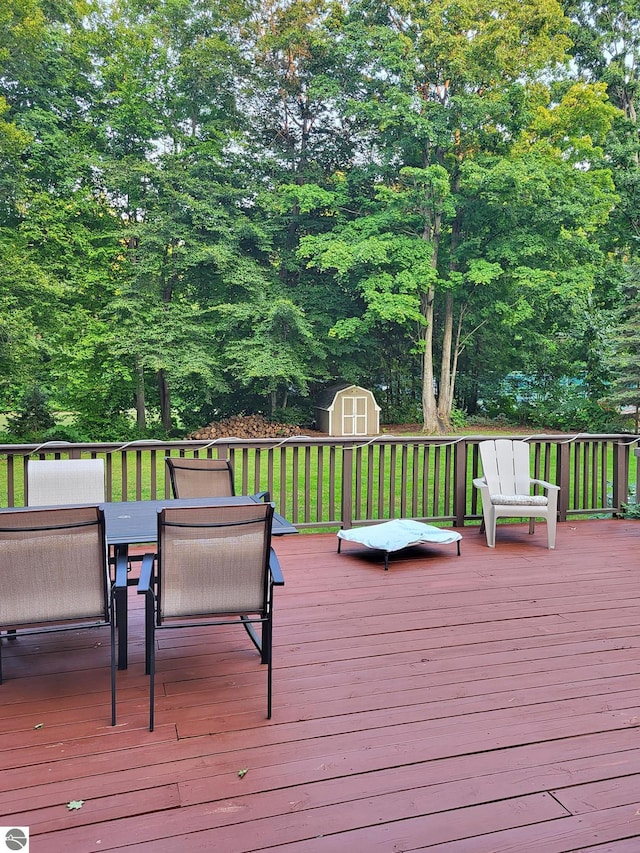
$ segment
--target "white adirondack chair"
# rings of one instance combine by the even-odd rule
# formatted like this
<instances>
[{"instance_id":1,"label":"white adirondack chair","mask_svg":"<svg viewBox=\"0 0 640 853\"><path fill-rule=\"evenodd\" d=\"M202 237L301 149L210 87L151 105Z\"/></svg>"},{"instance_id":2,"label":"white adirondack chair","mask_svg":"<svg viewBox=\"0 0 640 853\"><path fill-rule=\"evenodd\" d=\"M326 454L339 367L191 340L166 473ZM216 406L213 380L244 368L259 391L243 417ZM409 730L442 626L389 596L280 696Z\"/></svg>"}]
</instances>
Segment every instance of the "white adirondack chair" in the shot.
<instances>
[{"instance_id":1,"label":"white adirondack chair","mask_svg":"<svg viewBox=\"0 0 640 853\"><path fill-rule=\"evenodd\" d=\"M495 547L496 522L498 517L529 517L529 534L534 532L535 517L545 518L547 525L548 548L552 550L555 546L559 486L530 477L530 448L526 442L499 439L484 441L478 444L484 477L474 479L473 484L481 491L484 525L488 547ZM533 485L539 485L546 494L532 494Z\"/></svg>"}]
</instances>

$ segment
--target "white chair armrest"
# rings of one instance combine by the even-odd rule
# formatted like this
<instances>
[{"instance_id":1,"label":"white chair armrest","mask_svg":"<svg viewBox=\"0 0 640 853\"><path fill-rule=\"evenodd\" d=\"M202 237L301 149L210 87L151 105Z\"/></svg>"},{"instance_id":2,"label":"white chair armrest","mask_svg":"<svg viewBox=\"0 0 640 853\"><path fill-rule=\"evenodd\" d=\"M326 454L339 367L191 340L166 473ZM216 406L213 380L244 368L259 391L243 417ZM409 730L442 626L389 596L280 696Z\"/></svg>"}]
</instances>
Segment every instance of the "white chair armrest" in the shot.
<instances>
[{"instance_id":1,"label":"white chair armrest","mask_svg":"<svg viewBox=\"0 0 640 853\"><path fill-rule=\"evenodd\" d=\"M548 490L554 490L558 491L560 487L558 485L547 482L542 480L536 479L531 479L531 484L539 485Z\"/></svg>"}]
</instances>

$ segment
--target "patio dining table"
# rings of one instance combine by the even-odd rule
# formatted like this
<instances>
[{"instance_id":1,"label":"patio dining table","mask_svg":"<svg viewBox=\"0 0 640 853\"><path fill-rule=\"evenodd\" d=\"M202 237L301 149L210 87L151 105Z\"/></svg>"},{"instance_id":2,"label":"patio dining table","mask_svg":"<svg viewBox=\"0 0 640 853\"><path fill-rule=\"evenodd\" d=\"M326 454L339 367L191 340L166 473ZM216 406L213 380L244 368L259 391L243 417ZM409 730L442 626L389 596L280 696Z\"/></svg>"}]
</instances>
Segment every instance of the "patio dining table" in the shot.
<instances>
[{"instance_id":1,"label":"patio dining table","mask_svg":"<svg viewBox=\"0 0 640 853\"><path fill-rule=\"evenodd\" d=\"M158 511L165 507L226 505L231 504L245 505L261 501L258 497L243 495L239 496L212 498L193 498L114 502L109 502L101 505L104 511L106 540L113 557L114 565L119 559L130 561L129 546L149 544L154 548L157 543ZM116 621L118 632L118 669L126 669L128 662L128 593L126 587L116 587L115 594ZM297 529L281 515L274 512L272 527L272 536L297 533ZM137 584L137 578L130 577L127 585Z\"/></svg>"}]
</instances>

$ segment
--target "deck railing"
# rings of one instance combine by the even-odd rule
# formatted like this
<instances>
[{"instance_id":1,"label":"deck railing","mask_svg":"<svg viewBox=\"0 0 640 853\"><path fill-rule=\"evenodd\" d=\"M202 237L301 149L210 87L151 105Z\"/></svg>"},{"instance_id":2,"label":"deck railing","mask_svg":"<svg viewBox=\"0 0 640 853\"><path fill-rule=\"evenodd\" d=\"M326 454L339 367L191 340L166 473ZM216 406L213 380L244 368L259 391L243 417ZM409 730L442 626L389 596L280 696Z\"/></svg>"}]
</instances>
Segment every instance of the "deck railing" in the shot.
<instances>
[{"instance_id":1,"label":"deck railing","mask_svg":"<svg viewBox=\"0 0 640 853\"><path fill-rule=\"evenodd\" d=\"M481 519L481 503L471 481L480 471L478 445L486 436L447 438L381 435L370 439L300 436L283 439L218 439L214 441L192 441L73 444L58 442L36 445L0 445L0 506L21 506L27 503L26 467L29 458L105 458L107 501L169 498L170 484L165 469L165 456L191 456L228 457L234 467L236 493L250 493L268 489L278 511L301 529L348 527L389 518L405 517L458 526ZM632 435L576 434L568 435L537 435L524 438L532 446L532 475L559 484L559 521L573 516L623 513L625 504L635 500L640 482L640 459L632 453L640 438Z\"/></svg>"}]
</instances>

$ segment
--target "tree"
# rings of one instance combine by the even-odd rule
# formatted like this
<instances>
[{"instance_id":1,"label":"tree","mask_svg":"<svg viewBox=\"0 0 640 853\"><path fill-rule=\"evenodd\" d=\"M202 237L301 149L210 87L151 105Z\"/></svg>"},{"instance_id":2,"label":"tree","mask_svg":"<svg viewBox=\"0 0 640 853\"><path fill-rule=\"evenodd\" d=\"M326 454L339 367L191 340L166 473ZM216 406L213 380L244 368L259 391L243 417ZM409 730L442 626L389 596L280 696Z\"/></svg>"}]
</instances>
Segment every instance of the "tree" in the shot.
<instances>
[{"instance_id":1,"label":"tree","mask_svg":"<svg viewBox=\"0 0 640 853\"><path fill-rule=\"evenodd\" d=\"M103 116L103 158L100 172L108 195L122 222L118 291L107 312L113 315L126 336L119 351L134 385L139 428L145 424L145 407L156 402L164 430L172 430L174 405L189 407L197 389L204 401L227 387L219 366L211 307L234 296L241 299L263 274L248 254L264 239L245 213L245 199L250 195L236 147L239 125L234 86L241 63L228 31L221 7L214 3L184 2L155 8L144 17L139 14L144 4L126 0L113 6L97 41L103 67L100 110ZM155 376L155 389L147 384L150 375Z\"/></svg>"},{"instance_id":2,"label":"tree","mask_svg":"<svg viewBox=\"0 0 640 853\"><path fill-rule=\"evenodd\" d=\"M533 0L528 3L506 2L497 15L494 3L353 3L346 30L354 45L353 60L360 67L363 97L356 108L368 121L371 147L378 165L377 180L385 186L397 218L389 233L406 230L429 245L431 270L425 270L414 296L420 300L423 347L423 419L426 432L447 430L450 419L461 330L456 330L455 306L464 303L469 286L475 290L478 276L495 278L496 268L484 266L482 272L468 252L463 260L464 246L474 235L467 235L466 207L459 202L464 163L475 161L483 154L499 155L507 150L527 118L528 101L525 80L562 59L568 42L561 32L565 22L558 4ZM440 322L440 374L436 380L437 353L435 331Z\"/></svg>"},{"instance_id":3,"label":"tree","mask_svg":"<svg viewBox=\"0 0 640 853\"><path fill-rule=\"evenodd\" d=\"M21 392L35 382L51 393L57 403L63 392L58 380L69 372L69 356L76 334L83 328L86 308L95 309L96 285L104 272L106 259L102 229L93 230L104 214L103 201L94 195L91 183L91 144L93 137L85 116L92 101L86 39L80 20L89 10L89 3L67 0L49 5L29 0L15 4L10 0L0 11L5 28L0 27L0 98L9 108L6 121L0 129L0 151L10 154L8 162L0 155L4 207L0 213L0 253L3 271L0 280L0 359L5 370L0 384L6 404L12 406Z\"/></svg>"},{"instance_id":4,"label":"tree","mask_svg":"<svg viewBox=\"0 0 640 853\"><path fill-rule=\"evenodd\" d=\"M343 280L347 263L354 286L367 305L362 319L373 317L372 309L383 301L388 312L384 322L411 323L420 328L423 357L422 382L423 424L428 433L448 430L459 358L474 331L486 325L494 299L505 298L506 306L532 301L534 291L526 278L527 245L518 243L508 213L525 209L518 195L542 168L545 191L531 199L531 209L552 197L559 210L564 189L557 179L577 186L575 197L591 186L590 204L602 196L590 223L597 224L614 199L602 170L589 171L602 154L593 141L577 135L580 122L585 126L587 107L580 114L574 90L554 107L550 91L533 79L562 59L569 41L561 34L566 21L555 3L505 3L496 16L495 4L354 4L347 24L355 61L360 69L364 96L354 107L368 122L369 139L375 162L366 214L349 227L339 220L330 238L309 236L302 244L303 255L320 270L332 267ZM363 233L368 246L373 226L376 240L395 245L400 258L402 242L424 242L424 252L412 247L413 258L404 255L405 269L390 291L383 275L389 257L374 256L358 271L351 261L359 256L360 244L344 254L354 230ZM483 174L488 180L502 170L506 177L501 204L507 206L497 223L482 217ZM548 220L545 236L535 232L543 224L538 214L531 223L521 220L531 238L547 246L564 227L578 234L585 208L575 207L573 219L564 213L554 228ZM612 110L602 106L604 94L584 88L584 101L596 111L592 123L601 136L610 125ZM512 238L509 258L487 252L486 239L507 241ZM575 126L564 146L558 142L561 119L573 117ZM360 328L348 319L334 328L336 333ZM538 165L524 153L533 144L537 153ZM587 168L580 168L574 152L584 154ZM550 124L546 131L539 126L541 110ZM402 314L409 295L412 315ZM591 286L583 269L584 288ZM378 282L378 292L372 292L371 282Z\"/></svg>"},{"instance_id":5,"label":"tree","mask_svg":"<svg viewBox=\"0 0 640 853\"><path fill-rule=\"evenodd\" d=\"M14 435L25 440L39 440L47 430L55 425L55 420L52 413L45 393L38 386L34 386L25 393L18 406L18 410L15 415L7 419L10 432Z\"/></svg>"},{"instance_id":6,"label":"tree","mask_svg":"<svg viewBox=\"0 0 640 853\"><path fill-rule=\"evenodd\" d=\"M599 286L594 296L593 314L598 313L617 339L616 326L621 321L628 334L634 334L631 313L638 308L637 299L629 282L637 275L636 262L640 245L640 139L637 102L640 82L640 8L636 0L614 0L603 2L588 0L565 0L566 11L572 23L571 29L573 65L579 78L603 84L611 101L620 110L604 145L607 159L611 167L618 199L607 224L601 229L599 241L609 254L599 278ZM621 350L620 355L605 361L601 368L603 383L608 379L607 368L624 357ZM614 398L622 392L621 384L616 381L610 393ZM616 351L621 346L617 340ZM628 373L630 365L623 372Z\"/></svg>"},{"instance_id":7,"label":"tree","mask_svg":"<svg viewBox=\"0 0 640 853\"><path fill-rule=\"evenodd\" d=\"M628 267L627 278L622 286L622 304L619 310L618 320L611 337L611 349L609 359L613 377L607 398L607 402L618 409L625 407L633 407L635 415L636 432L640 421L640 265L634 263Z\"/></svg>"},{"instance_id":8,"label":"tree","mask_svg":"<svg viewBox=\"0 0 640 853\"><path fill-rule=\"evenodd\" d=\"M611 173L605 162L602 147L617 112L607 100L603 87L579 84L568 89L558 103L540 106L505 158L485 156L465 165L461 187L464 196L467 222L472 225L476 245L481 245L484 258L502 270L492 287L480 291L472 314L478 327L479 344L472 353L476 365L494 364L502 375L513 370L546 378L579 377L589 385L594 381L594 363L589 351L598 323L592 297L605 259L597 239L616 201ZM511 341L502 363L495 342L500 327L510 331ZM465 369L481 375L482 368L466 362ZM472 258L477 247L470 244Z\"/></svg>"},{"instance_id":9,"label":"tree","mask_svg":"<svg viewBox=\"0 0 640 853\"><path fill-rule=\"evenodd\" d=\"M31 138L28 132L16 123L16 116L10 111L16 100L16 91L20 86L20 79L38 55L46 33L45 18L37 0L6 0L0 8L0 226L15 222L15 207L22 182L24 169L20 159Z\"/></svg>"},{"instance_id":10,"label":"tree","mask_svg":"<svg viewBox=\"0 0 640 853\"><path fill-rule=\"evenodd\" d=\"M256 4L244 33L243 50L251 62L240 102L246 114L245 146L258 188L252 218L262 217L272 245L268 261L277 273L282 286L277 295L291 302L314 330L315 346L306 350L298 352L298 367L311 387L337 375L360 374L370 361L367 355L344 340L328 337L335 320L344 315L349 300L303 263L296 253L303 236L325 232L331 224L314 203L319 188L329 197L334 191L334 175L351 173L357 155L357 121L347 102L350 91L359 81L344 59L344 5L330 0L289 0Z\"/></svg>"},{"instance_id":11,"label":"tree","mask_svg":"<svg viewBox=\"0 0 640 853\"><path fill-rule=\"evenodd\" d=\"M232 329L235 340L231 340L225 348L225 358L228 363L228 368L236 383L253 388L259 396L269 397L270 402L270 413L273 417L277 407L286 408L290 391L305 396L308 392L309 371L308 366L312 352L320 356L321 350L314 338L313 330L301 311L291 300L281 297L269 301L261 300L248 305L219 306L218 310L224 315L218 330ZM246 325L246 332L237 338L238 327Z\"/></svg>"}]
</instances>

